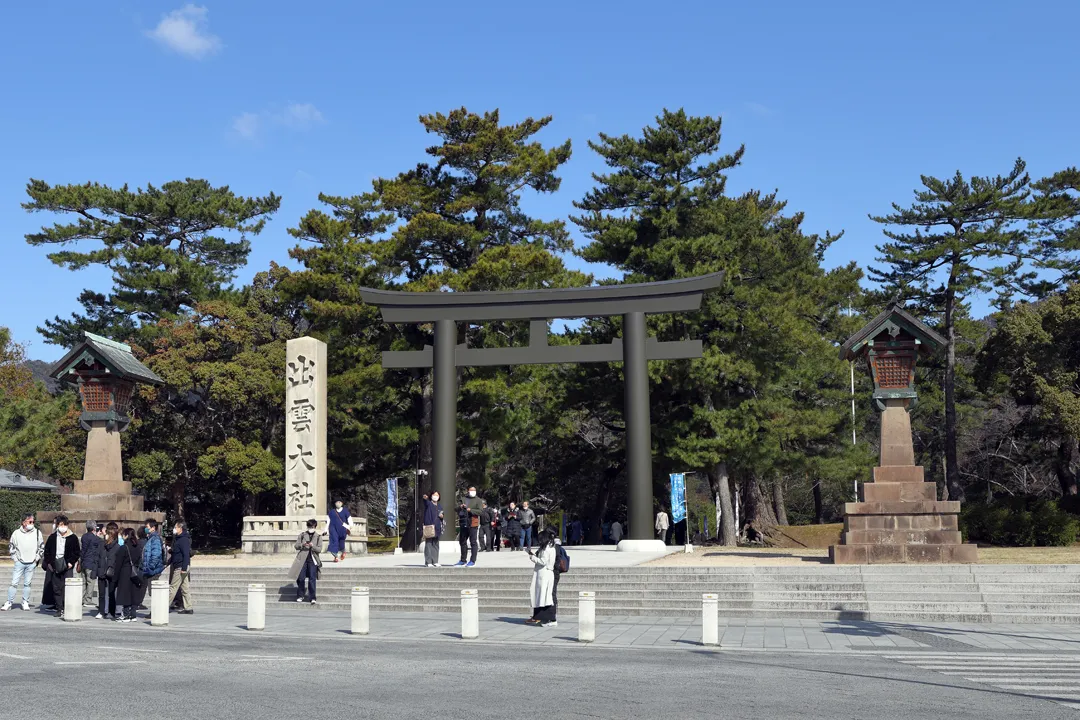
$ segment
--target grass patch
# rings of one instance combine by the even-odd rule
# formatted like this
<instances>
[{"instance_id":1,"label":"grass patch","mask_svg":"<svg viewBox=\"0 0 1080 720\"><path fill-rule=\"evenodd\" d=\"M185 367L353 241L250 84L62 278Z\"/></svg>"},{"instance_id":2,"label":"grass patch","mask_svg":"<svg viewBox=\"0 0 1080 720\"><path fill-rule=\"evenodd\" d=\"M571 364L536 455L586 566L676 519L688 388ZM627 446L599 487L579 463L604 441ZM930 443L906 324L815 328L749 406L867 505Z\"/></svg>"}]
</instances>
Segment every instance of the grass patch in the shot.
<instances>
[{"instance_id":1,"label":"grass patch","mask_svg":"<svg viewBox=\"0 0 1080 720\"><path fill-rule=\"evenodd\" d=\"M393 537L386 537L368 536L368 554L388 553L392 553L398 545L398 539Z\"/></svg>"},{"instance_id":2,"label":"grass patch","mask_svg":"<svg viewBox=\"0 0 1080 720\"><path fill-rule=\"evenodd\" d=\"M776 526L768 531L767 538L769 547L800 549L798 548L826 549L830 546L840 544L841 536L843 529L843 523L832 524L788 526Z\"/></svg>"}]
</instances>

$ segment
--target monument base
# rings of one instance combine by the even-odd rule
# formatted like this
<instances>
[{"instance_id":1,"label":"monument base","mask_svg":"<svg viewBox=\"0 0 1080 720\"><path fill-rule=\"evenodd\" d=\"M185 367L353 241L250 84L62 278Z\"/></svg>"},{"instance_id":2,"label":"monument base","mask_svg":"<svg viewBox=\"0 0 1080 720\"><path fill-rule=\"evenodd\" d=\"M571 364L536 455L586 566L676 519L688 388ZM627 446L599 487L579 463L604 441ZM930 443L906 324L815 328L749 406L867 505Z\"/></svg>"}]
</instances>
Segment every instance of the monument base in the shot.
<instances>
[{"instance_id":1,"label":"monument base","mask_svg":"<svg viewBox=\"0 0 1080 720\"><path fill-rule=\"evenodd\" d=\"M617 545L617 551L622 552L652 552L664 554L669 553L669 548L662 540L656 539L623 539Z\"/></svg>"},{"instance_id":2,"label":"monument base","mask_svg":"<svg viewBox=\"0 0 1080 720\"><path fill-rule=\"evenodd\" d=\"M144 526L147 519L154 519L163 527L165 522L165 513L140 511L120 510L72 509L67 510L44 512L37 512L35 516L44 534L57 515L64 514L68 519L69 527L80 536L85 530L85 523L89 520L93 520L99 525L105 525L110 522L115 522L121 530L127 527L137 531ZM171 528L165 528L166 532L171 533Z\"/></svg>"},{"instance_id":3,"label":"monument base","mask_svg":"<svg viewBox=\"0 0 1080 720\"><path fill-rule=\"evenodd\" d=\"M290 516L246 516L243 520L242 543L242 553L247 554L296 554L295 543L298 536L307 526L308 517ZM366 555L368 551L368 539L365 519L353 517L353 532L346 538L345 551L347 555ZM327 518L320 518L317 529L320 534L328 537ZM324 536L324 552L326 548L325 543L329 538Z\"/></svg>"},{"instance_id":4,"label":"monument base","mask_svg":"<svg viewBox=\"0 0 1080 720\"><path fill-rule=\"evenodd\" d=\"M836 564L953 563L977 563L977 545L963 544L958 527L959 501L936 501L936 484L923 482L923 468L916 466L885 466L874 468L874 481L863 485L863 502L845 503L845 528L840 545L830 547L830 559Z\"/></svg>"}]
</instances>

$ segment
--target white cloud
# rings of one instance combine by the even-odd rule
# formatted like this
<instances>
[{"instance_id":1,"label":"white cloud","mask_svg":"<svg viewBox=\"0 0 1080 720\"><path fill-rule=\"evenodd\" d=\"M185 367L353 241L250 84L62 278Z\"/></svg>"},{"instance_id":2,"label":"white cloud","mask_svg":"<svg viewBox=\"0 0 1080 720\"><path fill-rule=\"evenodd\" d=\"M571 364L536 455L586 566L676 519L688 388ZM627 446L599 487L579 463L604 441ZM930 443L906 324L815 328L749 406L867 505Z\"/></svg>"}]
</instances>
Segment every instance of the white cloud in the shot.
<instances>
[{"instance_id":1,"label":"white cloud","mask_svg":"<svg viewBox=\"0 0 1080 720\"><path fill-rule=\"evenodd\" d=\"M223 46L220 38L208 32L207 11L206 7L189 4L166 15L153 30L147 31L147 35L171 50L195 59L200 59L216 52Z\"/></svg>"},{"instance_id":2,"label":"white cloud","mask_svg":"<svg viewBox=\"0 0 1080 720\"><path fill-rule=\"evenodd\" d=\"M245 112L233 119L232 128L240 137L250 140L255 138L259 131L261 122L260 118L256 113Z\"/></svg>"},{"instance_id":3,"label":"white cloud","mask_svg":"<svg viewBox=\"0 0 1080 720\"><path fill-rule=\"evenodd\" d=\"M322 113L312 103L296 103L286 107L283 113L278 117L278 121L289 127L299 129L306 129L317 124L321 124L324 120Z\"/></svg>"}]
</instances>

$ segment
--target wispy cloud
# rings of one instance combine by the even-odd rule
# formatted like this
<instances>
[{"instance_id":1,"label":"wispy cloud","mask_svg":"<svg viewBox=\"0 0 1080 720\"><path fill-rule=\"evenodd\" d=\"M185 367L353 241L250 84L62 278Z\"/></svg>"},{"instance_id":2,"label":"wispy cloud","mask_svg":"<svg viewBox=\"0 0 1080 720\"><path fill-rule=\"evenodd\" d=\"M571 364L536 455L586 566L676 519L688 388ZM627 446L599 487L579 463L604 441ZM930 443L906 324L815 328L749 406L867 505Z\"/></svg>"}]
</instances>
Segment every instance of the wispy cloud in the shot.
<instances>
[{"instance_id":1,"label":"wispy cloud","mask_svg":"<svg viewBox=\"0 0 1080 720\"><path fill-rule=\"evenodd\" d=\"M208 32L207 7L189 4L165 15L154 29L146 32L148 36L169 49L195 59L201 59L218 51L223 46L220 38Z\"/></svg>"},{"instance_id":2,"label":"wispy cloud","mask_svg":"<svg viewBox=\"0 0 1080 720\"><path fill-rule=\"evenodd\" d=\"M326 122L322 112L311 103L293 103L280 110L266 110L258 112L244 112L232 119L232 131L243 140L255 140L271 127L283 127L296 131L306 131Z\"/></svg>"},{"instance_id":3,"label":"wispy cloud","mask_svg":"<svg viewBox=\"0 0 1080 720\"><path fill-rule=\"evenodd\" d=\"M288 127L298 129L306 129L324 122L323 114L311 103L290 104L277 118L280 123Z\"/></svg>"},{"instance_id":4,"label":"wispy cloud","mask_svg":"<svg viewBox=\"0 0 1080 720\"><path fill-rule=\"evenodd\" d=\"M233 119L232 128L241 138L248 140L253 140L258 136L261 124L260 118L256 113L245 112Z\"/></svg>"},{"instance_id":5,"label":"wispy cloud","mask_svg":"<svg viewBox=\"0 0 1080 720\"><path fill-rule=\"evenodd\" d=\"M759 116L765 117L774 115L775 111L771 108L756 102L749 101L744 103L746 109Z\"/></svg>"}]
</instances>

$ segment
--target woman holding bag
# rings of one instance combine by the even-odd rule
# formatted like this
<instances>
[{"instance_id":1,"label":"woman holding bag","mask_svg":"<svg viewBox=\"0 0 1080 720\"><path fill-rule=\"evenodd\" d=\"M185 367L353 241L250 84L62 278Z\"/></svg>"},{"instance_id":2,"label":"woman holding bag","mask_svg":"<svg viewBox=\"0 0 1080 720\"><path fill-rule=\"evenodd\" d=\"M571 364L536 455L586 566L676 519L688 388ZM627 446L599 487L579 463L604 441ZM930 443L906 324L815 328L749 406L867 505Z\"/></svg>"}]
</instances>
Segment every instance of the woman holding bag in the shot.
<instances>
[{"instance_id":1,"label":"woman holding bag","mask_svg":"<svg viewBox=\"0 0 1080 720\"><path fill-rule=\"evenodd\" d=\"M425 505L423 519L423 535L425 542L425 567L440 567L439 544L440 537L443 531L443 524L444 516L442 507L439 503L440 496L437 491L430 496L424 494L423 498Z\"/></svg>"},{"instance_id":2,"label":"woman holding bag","mask_svg":"<svg viewBox=\"0 0 1080 720\"><path fill-rule=\"evenodd\" d=\"M334 562L339 562L346 557L345 549L346 539L350 533L351 523L351 516L347 508L345 508L342 500L335 500L335 507L328 512L329 549L334 558Z\"/></svg>"},{"instance_id":3,"label":"woman holding bag","mask_svg":"<svg viewBox=\"0 0 1080 720\"><path fill-rule=\"evenodd\" d=\"M142 586L142 577L137 568L138 563L141 559L138 552L138 544L135 532L130 528L124 528L121 533L123 543L114 557L113 573L116 580L115 602L117 607L121 608L120 616L116 621L127 623L136 620L136 611Z\"/></svg>"}]
</instances>

